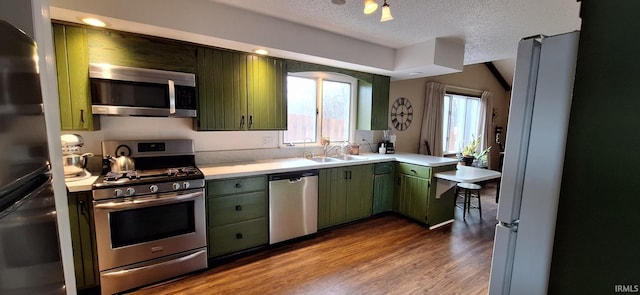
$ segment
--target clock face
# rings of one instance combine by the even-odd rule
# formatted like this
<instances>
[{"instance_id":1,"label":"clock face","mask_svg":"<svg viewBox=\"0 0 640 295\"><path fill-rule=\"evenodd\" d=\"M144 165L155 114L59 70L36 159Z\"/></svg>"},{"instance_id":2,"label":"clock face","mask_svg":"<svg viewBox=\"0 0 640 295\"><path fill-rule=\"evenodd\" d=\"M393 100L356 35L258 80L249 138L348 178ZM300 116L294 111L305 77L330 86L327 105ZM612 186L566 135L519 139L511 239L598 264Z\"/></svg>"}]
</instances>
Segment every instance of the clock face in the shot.
<instances>
[{"instance_id":1,"label":"clock face","mask_svg":"<svg viewBox=\"0 0 640 295\"><path fill-rule=\"evenodd\" d=\"M407 98L401 97L396 99L392 106L391 111L391 121L395 129L402 131L407 129L410 125L412 121L413 117L413 110L412 106L410 102Z\"/></svg>"}]
</instances>

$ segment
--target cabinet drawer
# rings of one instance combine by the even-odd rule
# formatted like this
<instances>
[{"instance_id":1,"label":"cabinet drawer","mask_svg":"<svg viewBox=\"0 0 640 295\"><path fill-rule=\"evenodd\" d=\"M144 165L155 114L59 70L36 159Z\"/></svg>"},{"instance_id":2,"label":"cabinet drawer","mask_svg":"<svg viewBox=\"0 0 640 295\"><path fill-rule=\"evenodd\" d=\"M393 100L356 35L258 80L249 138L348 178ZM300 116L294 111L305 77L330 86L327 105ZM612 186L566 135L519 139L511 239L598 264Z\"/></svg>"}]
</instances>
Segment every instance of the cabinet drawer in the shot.
<instances>
[{"instance_id":1,"label":"cabinet drawer","mask_svg":"<svg viewBox=\"0 0 640 295\"><path fill-rule=\"evenodd\" d=\"M231 253L257 246L265 244L268 242L266 218L260 218L258 219L212 228L209 230L208 245L209 257L213 257Z\"/></svg>"},{"instance_id":2,"label":"cabinet drawer","mask_svg":"<svg viewBox=\"0 0 640 295\"><path fill-rule=\"evenodd\" d=\"M431 176L431 167L422 166L418 165L402 163L398 163L398 172L404 174L411 175L423 178L430 178Z\"/></svg>"},{"instance_id":3,"label":"cabinet drawer","mask_svg":"<svg viewBox=\"0 0 640 295\"><path fill-rule=\"evenodd\" d=\"M207 199L209 226L218 226L235 223L252 219L263 217L266 215L266 194L263 190L259 192L255 192L237 195L232 195L221 197L213 197Z\"/></svg>"},{"instance_id":4,"label":"cabinet drawer","mask_svg":"<svg viewBox=\"0 0 640 295\"><path fill-rule=\"evenodd\" d=\"M393 172L393 163L376 163L374 167L374 174L378 175L383 174L388 174Z\"/></svg>"},{"instance_id":5,"label":"cabinet drawer","mask_svg":"<svg viewBox=\"0 0 640 295\"><path fill-rule=\"evenodd\" d=\"M254 191L266 190L266 176L258 176L256 177L238 178L222 180L216 180L207 182L207 196L216 196L230 194L235 194Z\"/></svg>"}]
</instances>

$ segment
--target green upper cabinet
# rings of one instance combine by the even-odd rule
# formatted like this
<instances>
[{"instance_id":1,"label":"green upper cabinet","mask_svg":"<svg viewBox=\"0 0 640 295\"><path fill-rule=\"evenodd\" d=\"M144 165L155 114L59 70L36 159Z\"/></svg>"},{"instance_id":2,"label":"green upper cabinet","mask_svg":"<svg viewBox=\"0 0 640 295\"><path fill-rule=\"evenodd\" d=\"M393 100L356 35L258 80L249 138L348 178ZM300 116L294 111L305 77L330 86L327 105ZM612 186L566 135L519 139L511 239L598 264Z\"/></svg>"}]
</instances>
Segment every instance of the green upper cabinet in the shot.
<instances>
[{"instance_id":1,"label":"green upper cabinet","mask_svg":"<svg viewBox=\"0 0 640 295\"><path fill-rule=\"evenodd\" d=\"M89 61L92 63L105 63L113 65L153 69L191 73L195 73L196 69L196 46L178 41L162 39L157 37L142 35L111 30L105 30L87 29L89 53Z\"/></svg>"},{"instance_id":2,"label":"green upper cabinet","mask_svg":"<svg viewBox=\"0 0 640 295\"><path fill-rule=\"evenodd\" d=\"M365 218L372 214L373 178L373 164L363 165L324 169L319 170L318 213L318 228L322 229L347 222Z\"/></svg>"},{"instance_id":3,"label":"green upper cabinet","mask_svg":"<svg viewBox=\"0 0 640 295\"><path fill-rule=\"evenodd\" d=\"M242 53L200 47L197 51L198 58L197 77L197 83L199 95L198 116L195 126L197 130L243 130L246 125L247 94L246 81L246 60Z\"/></svg>"},{"instance_id":4,"label":"green upper cabinet","mask_svg":"<svg viewBox=\"0 0 640 295\"><path fill-rule=\"evenodd\" d=\"M209 48L198 48L198 65L197 70L199 98L198 118L195 129L204 131L211 130L286 130L286 70L284 61L272 58L250 55L245 53Z\"/></svg>"},{"instance_id":5,"label":"green upper cabinet","mask_svg":"<svg viewBox=\"0 0 640 295\"><path fill-rule=\"evenodd\" d=\"M82 130L87 131L99 129L99 120L92 115L91 108L91 101L89 83L89 63L88 40L87 29L77 27L54 24L53 29L58 85L61 125L61 130Z\"/></svg>"},{"instance_id":6,"label":"green upper cabinet","mask_svg":"<svg viewBox=\"0 0 640 295\"><path fill-rule=\"evenodd\" d=\"M57 72L61 122L61 130L99 130L99 122L98 117L92 115L91 106L91 96L89 78L89 63L105 63L115 65L194 73L196 72L196 46L187 43L110 30L100 30L54 23L53 30Z\"/></svg>"},{"instance_id":7,"label":"green upper cabinet","mask_svg":"<svg viewBox=\"0 0 640 295\"><path fill-rule=\"evenodd\" d=\"M357 129L362 130L384 130L388 129L388 121L390 78L389 76L373 75L372 82L361 80L358 81L358 104Z\"/></svg>"},{"instance_id":8,"label":"green upper cabinet","mask_svg":"<svg viewBox=\"0 0 640 295\"><path fill-rule=\"evenodd\" d=\"M248 100L247 107L248 122L247 129L252 130L287 130L287 101L286 96L287 90L286 86L287 72L284 60L261 56L251 55L247 55L247 96Z\"/></svg>"}]
</instances>

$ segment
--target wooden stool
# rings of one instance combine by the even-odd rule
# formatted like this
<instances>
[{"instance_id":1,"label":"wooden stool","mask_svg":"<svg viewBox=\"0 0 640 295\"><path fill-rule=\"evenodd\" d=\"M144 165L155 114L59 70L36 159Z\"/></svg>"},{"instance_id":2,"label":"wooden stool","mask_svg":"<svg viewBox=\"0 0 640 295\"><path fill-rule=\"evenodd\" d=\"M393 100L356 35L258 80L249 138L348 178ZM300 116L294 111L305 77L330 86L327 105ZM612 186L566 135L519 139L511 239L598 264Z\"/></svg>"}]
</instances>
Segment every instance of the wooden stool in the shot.
<instances>
[{"instance_id":1,"label":"wooden stool","mask_svg":"<svg viewBox=\"0 0 640 295\"><path fill-rule=\"evenodd\" d=\"M482 219L482 213L480 196L480 192L481 186L476 184L470 183L458 183L457 185L458 193L462 191L464 199L463 212L463 219L466 219L466 212L470 212L471 207L479 210L480 219ZM477 201L477 206L471 206L471 198L477 198L478 202ZM457 199L458 194L455 198Z\"/></svg>"}]
</instances>

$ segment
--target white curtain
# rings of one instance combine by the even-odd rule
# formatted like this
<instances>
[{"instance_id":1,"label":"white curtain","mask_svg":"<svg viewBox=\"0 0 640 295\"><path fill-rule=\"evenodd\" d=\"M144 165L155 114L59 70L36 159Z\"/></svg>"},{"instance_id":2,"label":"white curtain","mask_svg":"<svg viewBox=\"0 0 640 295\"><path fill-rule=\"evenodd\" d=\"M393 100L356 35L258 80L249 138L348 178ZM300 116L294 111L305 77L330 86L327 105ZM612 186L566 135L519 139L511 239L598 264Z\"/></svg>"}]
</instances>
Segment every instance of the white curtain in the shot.
<instances>
[{"instance_id":1,"label":"white curtain","mask_svg":"<svg viewBox=\"0 0 640 295\"><path fill-rule=\"evenodd\" d=\"M480 145L480 152L487 148L491 146L494 140L491 136L492 132L492 121L493 109L491 99L492 93L488 91L483 91L480 100L480 121L478 133L483 135ZM492 152L491 150L490 153L487 157L489 169L491 169L491 159L490 155Z\"/></svg>"},{"instance_id":2,"label":"white curtain","mask_svg":"<svg viewBox=\"0 0 640 295\"><path fill-rule=\"evenodd\" d=\"M426 91L422 124L419 145L419 152L422 154L428 154L425 142L428 143L431 155L438 156L443 156L443 144L442 140L443 134L443 105L446 85L438 82L426 82Z\"/></svg>"}]
</instances>

